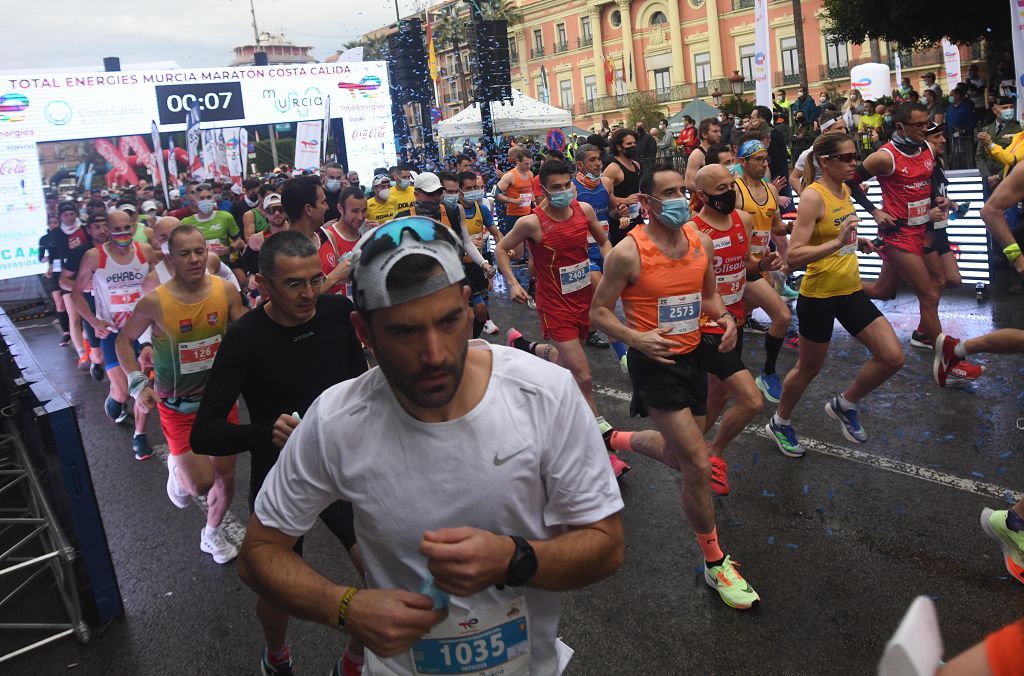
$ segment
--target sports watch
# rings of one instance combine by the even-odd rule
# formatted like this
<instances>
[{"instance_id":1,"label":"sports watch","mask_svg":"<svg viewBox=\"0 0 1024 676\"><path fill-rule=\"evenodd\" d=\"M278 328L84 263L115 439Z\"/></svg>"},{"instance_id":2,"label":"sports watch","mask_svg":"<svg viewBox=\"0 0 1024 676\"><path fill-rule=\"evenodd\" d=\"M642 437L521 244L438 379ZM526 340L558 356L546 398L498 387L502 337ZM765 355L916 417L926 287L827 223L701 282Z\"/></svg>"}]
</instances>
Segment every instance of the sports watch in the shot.
<instances>
[{"instance_id":1,"label":"sports watch","mask_svg":"<svg viewBox=\"0 0 1024 676\"><path fill-rule=\"evenodd\" d=\"M510 535L515 545L515 550L508 566L504 584L499 584L497 588L502 589L506 586L519 587L524 586L536 573L538 564L535 552L533 548L526 539L520 536Z\"/></svg>"}]
</instances>

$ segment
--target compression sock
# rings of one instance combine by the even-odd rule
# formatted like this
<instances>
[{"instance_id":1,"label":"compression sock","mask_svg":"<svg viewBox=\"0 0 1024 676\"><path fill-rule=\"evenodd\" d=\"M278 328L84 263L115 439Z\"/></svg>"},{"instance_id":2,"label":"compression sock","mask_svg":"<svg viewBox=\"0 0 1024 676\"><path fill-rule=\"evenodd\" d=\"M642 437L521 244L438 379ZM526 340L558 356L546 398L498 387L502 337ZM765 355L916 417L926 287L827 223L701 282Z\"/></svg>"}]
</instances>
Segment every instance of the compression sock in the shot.
<instances>
[{"instance_id":1,"label":"compression sock","mask_svg":"<svg viewBox=\"0 0 1024 676\"><path fill-rule=\"evenodd\" d=\"M70 333L69 319L66 311L58 311L56 313L58 320L60 326L63 333Z\"/></svg>"},{"instance_id":2,"label":"compression sock","mask_svg":"<svg viewBox=\"0 0 1024 676\"><path fill-rule=\"evenodd\" d=\"M717 528L715 528L708 534L695 533L695 536L703 552L706 563L710 567L720 564L724 558L724 554L720 548L717 536Z\"/></svg>"},{"instance_id":3,"label":"compression sock","mask_svg":"<svg viewBox=\"0 0 1024 676\"><path fill-rule=\"evenodd\" d=\"M474 318L473 323L473 339L479 338L482 333L485 322L482 322Z\"/></svg>"},{"instance_id":4,"label":"compression sock","mask_svg":"<svg viewBox=\"0 0 1024 676\"><path fill-rule=\"evenodd\" d=\"M633 451L631 439L634 433L632 432L628 432L612 431L610 436L609 443L612 449L616 451Z\"/></svg>"},{"instance_id":5,"label":"compression sock","mask_svg":"<svg viewBox=\"0 0 1024 676\"><path fill-rule=\"evenodd\" d=\"M765 344L766 358L763 372L767 375L775 374L776 370L776 364L778 356L784 343L784 338L777 338L766 332L765 337Z\"/></svg>"},{"instance_id":6,"label":"compression sock","mask_svg":"<svg viewBox=\"0 0 1024 676\"><path fill-rule=\"evenodd\" d=\"M1013 509L1009 509L1007 513L1006 524L1009 529L1015 532L1024 532L1024 517L1019 516Z\"/></svg>"},{"instance_id":7,"label":"compression sock","mask_svg":"<svg viewBox=\"0 0 1024 676\"><path fill-rule=\"evenodd\" d=\"M620 341L611 341L611 346L615 353L618 359L620 359L625 356L628 350L628 346Z\"/></svg>"}]
</instances>

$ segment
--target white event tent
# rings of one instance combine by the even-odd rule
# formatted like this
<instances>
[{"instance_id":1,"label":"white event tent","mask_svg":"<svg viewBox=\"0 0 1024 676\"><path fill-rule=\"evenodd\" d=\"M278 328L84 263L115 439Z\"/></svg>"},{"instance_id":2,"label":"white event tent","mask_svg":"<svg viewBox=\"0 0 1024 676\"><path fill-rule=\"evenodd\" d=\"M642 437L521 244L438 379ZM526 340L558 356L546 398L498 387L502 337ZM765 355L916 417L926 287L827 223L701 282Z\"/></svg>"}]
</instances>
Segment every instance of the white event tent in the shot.
<instances>
[{"instance_id":1,"label":"white event tent","mask_svg":"<svg viewBox=\"0 0 1024 676\"><path fill-rule=\"evenodd\" d=\"M495 134L532 134L544 132L555 127L565 127L572 124L572 117L567 111L544 103L524 95L520 91L513 89L513 99L511 103L491 103L491 110ZM450 118L440 121L437 126L439 136L443 138L476 137L482 135L480 106L472 105Z\"/></svg>"}]
</instances>

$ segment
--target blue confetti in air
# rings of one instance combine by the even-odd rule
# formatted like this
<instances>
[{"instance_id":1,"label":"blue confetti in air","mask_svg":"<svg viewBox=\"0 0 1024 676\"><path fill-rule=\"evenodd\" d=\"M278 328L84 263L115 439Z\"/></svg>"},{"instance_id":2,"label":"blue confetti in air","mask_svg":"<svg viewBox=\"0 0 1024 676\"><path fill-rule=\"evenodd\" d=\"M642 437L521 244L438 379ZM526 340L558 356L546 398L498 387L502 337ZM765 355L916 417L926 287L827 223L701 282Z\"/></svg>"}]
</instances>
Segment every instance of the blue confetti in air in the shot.
<instances>
[{"instance_id":1,"label":"blue confetti in air","mask_svg":"<svg viewBox=\"0 0 1024 676\"><path fill-rule=\"evenodd\" d=\"M826 528L826 534L828 537L832 537L833 535L833 529L831 528Z\"/></svg>"},{"instance_id":2,"label":"blue confetti in air","mask_svg":"<svg viewBox=\"0 0 1024 676\"><path fill-rule=\"evenodd\" d=\"M702 575L706 567L702 564L696 566L693 570L693 571L695 575Z\"/></svg>"},{"instance_id":3,"label":"blue confetti in air","mask_svg":"<svg viewBox=\"0 0 1024 676\"><path fill-rule=\"evenodd\" d=\"M919 441L923 441L927 439L931 436L931 432L929 431L924 431L919 438Z\"/></svg>"},{"instance_id":4,"label":"blue confetti in air","mask_svg":"<svg viewBox=\"0 0 1024 676\"><path fill-rule=\"evenodd\" d=\"M796 543L788 543L787 542L786 547L792 549L798 549L800 545Z\"/></svg>"},{"instance_id":5,"label":"blue confetti in air","mask_svg":"<svg viewBox=\"0 0 1024 676\"><path fill-rule=\"evenodd\" d=\"M762 492L762 497L775 497L775 493L768 491L770 490L764 489L763 494Z\"/></svg>"},{"instance_id":6,"label":"blue confetti in air","mask_svg":"<svg viewBox=\"0 0 1024 676\"><path fill-rule=\"evenodd\" d=\"M755 465L758 463L759 459L759 452L754 451L752 455L752 464Z\"/></svg>"},{"instance_id":7,"label":"blue confetti in air","mask_svg":"<svg viewBox=\"0 0 1024 676\"><path fill-rule=\"evenodd\" d=\"M1005 466L1001 466L996 469L996 472L995 472L997 476L1001 476L1005 474L1007 472L1007 468Z\"/></svg>"},{"instance_id":8,"label":"blue confetti in air","mask_svg":"<svg viewBox=\"0 0 1024 676\"><path fill-rule=\"evenodd\" d=\"M951 441L956 439L956 435L952 434L948 434L943 437L942 436L942 441Z\"/></svg>"},{"instance_id":9,"label":"blue confetti in air","mask_svg":"<svg viewBox=\"0 0 1024 676\"><path fill-rule=\"evenodd\" d=\"M773 536L769 536L767 540L768 545L773 545L775 541L775 537Z\"/></svg>"},{"instance_id":10,"label":"blue confetti in air","mask_svg":"<svg viewBox=\"0 0 1024 676\"><path fill-rule=\"evenodd\" d=\"M900 440L904 439L905 435L905 434L902 429L897 429L896 431L896 435Z\"/></svg>"},{"instance_id":11,"label":"blue confetti in air","mask_svg":"<svg viewBox=\"0 0 1024 676\"><path fill-rule=\"evenodd\" d=\"M980 472L976 471L971 471L971 475L977 478L984 478L984 474Z\"/></svg>"},{"instance_id":12,"label":"blue confetti in air","mask_svg":"<svg viewBox=\"0 0 1024 676\"><path fill-rule=\"evenodd\" d=\"M1004 495L1005 499L1008 504L1012 505L1016 504L1013 493L1010 491L1006 491Z\"/></svg>"},{"instance_id":13,"label":"blue confetti in air","mask_svg":"<svg viewBox=\"0 0 1024 676\"><path fill-rule=\"evenodd\" d=\"M1011 451L1006 451L998 456L999 458L1004 460L1007 459L1012 458L1015 454Z\"/></svg>"},{"instance_id":14,"label":"blue confetti in air","mask_svg":"<svg viewBox=\"0 0 1024 676\"><path fill-rule=\"evenodd\" d=\"M802 487L802 492L805 496L809 493L809 486L805 483Z\"/></svg>"}]
</instances>

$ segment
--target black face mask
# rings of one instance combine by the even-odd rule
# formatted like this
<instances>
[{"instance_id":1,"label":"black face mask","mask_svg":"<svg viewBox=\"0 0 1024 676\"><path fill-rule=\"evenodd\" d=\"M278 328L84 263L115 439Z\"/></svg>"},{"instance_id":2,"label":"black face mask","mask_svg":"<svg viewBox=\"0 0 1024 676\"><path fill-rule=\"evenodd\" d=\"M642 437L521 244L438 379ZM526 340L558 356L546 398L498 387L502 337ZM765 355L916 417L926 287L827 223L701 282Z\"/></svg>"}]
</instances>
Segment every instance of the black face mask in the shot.
<instances>
[{"instance_id":1,"label":"black face mask","mask_svg":"<svg viewBox=\"0 0 1024 676\"><path fill-rule=\"evenodd\" d=\"M712 208L722 214L727 215L734 211L736 203L736 192L733 190L727 190L726 192L716 195L705 194L705 203Z\"/></svg>"},{"instance_id":2,"label":"black face mask","mask_svg":"<svg viewBox=\"0 0 1024 676\"><path fill-rule=\"evenodd\" d=\"M417 200L415 203L415 210L417 215L433 218L436 220L440 220L441 210L441 204L438 202L429 202Z\"/></svg>"},{"instance_id":3,"label":"black face mask","mask_svg":"<svg viewBox=\"0 0 1024 676\"><path fill-rule=\"evenodd\" d=\"M629 148L623 148L623 155L628 159L634 159L636 155L636 149L634 146Z\"/></svg>"}]
</instances>

